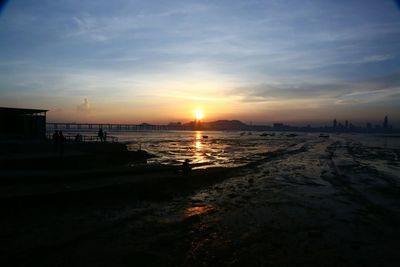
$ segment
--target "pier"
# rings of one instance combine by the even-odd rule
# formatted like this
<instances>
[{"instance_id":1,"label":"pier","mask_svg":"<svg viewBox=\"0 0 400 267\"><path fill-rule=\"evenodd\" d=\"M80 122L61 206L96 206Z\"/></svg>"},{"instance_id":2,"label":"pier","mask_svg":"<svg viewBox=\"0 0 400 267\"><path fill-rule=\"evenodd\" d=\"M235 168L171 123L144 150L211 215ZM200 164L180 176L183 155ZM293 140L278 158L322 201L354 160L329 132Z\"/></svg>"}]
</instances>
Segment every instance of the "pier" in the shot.
<instances>
[{"instance_id":1,"label":"pier","mask_svg":"<svg viewBox=\"0 0 400 267\"><path fill-rule=\"evenodd\" d=\"M47 131L61 130L70 131L93 131L101 129L108 131L153 131L174 130L178 128L176 127L167 125L163 125L139 124L121 124L99 123L66 123L54 122L46 123Z\"/></svg>"},{"instance_id":2,"label":"pier","mask_svg":"<svg viewBox=\"0 0 400 267\"><path fill-rule=\"evenodd\" d=\"M109 142L114 143L118 142L118 137L114 136L108 136L102 141L99 136L95 135L80 135L82 134L76 135L70 135L66 134L65 136L64 134L65 141L70 142ZM53 139L53 135L50 133L49 132L46 136L47 141L48 140L52 140Z\"/></svg>"}]
</instances>

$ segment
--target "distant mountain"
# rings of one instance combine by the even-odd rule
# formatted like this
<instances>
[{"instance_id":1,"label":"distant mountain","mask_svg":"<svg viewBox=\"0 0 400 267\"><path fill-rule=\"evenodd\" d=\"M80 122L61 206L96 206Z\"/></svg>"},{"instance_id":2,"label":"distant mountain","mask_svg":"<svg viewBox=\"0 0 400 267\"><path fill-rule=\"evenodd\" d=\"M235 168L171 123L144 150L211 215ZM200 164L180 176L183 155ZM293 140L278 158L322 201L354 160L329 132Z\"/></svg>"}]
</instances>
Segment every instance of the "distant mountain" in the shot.
<instances>
[{"instance_id":1,"label":"distant mountain","mask_svg":"<svg viewBox=\"0 0 400 267\"><path fill-rule=\"evenodd\" d=\"M192 121L193 122L186 123L182 126L187 127L188 127L196 129L207 130L245 130L249 128L250 127L246 124L238 120L216 120L218 121L208 122L201 122L197 123Z\"/></svg>"},{"instance_id":2,"label":"distant mountain","mask_svg":"<svg viewBox=\"0 0 400 267\"><path fill-rule=\"evenodd\" d=\"M206 127L215 130L240 130L248 128L248 125L238 120L219 120L213 122L205 123L204 127Z\"/></svg>"}]
</instances>

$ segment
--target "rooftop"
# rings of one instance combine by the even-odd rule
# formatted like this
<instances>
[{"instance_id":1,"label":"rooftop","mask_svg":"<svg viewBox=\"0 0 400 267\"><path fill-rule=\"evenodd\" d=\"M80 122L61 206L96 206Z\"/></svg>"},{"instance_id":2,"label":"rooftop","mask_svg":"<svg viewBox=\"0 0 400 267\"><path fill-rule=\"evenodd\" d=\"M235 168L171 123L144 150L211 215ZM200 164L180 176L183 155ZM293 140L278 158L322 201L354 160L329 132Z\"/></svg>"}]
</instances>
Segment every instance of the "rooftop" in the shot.
<instances>
[{"instance_id":1,"label":"rooftop","mask_svg":"<svg viewBox=\"0 0 400 267\"><path fill-rule=\"evenodd\" d=\"M34 114L47 112L49 110L38 109L34 109L18 108L0 107L0 113L11 113L23 115L28 114Z\"/></svg>"}]
</instances>

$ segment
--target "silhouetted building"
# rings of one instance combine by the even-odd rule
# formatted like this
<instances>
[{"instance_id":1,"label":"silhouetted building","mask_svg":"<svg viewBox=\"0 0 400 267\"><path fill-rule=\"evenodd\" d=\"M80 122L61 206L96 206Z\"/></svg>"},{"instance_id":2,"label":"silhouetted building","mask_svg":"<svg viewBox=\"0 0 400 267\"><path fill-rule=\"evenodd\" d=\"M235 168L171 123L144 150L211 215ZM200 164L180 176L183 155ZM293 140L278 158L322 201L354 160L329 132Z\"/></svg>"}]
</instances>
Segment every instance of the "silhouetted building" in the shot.
<instances>
[{"instance_id":1,"label":"silhouetted building","mask_svg":"<svg viewBox=\"0 0 400 267\"><path fill-rule=\"evenodd\" d=\"M283 128L284 124L283 126L283 123L273 123L273 128L275 129L279 129Z\"/></svg>"},{"instance_id":2,"label":"silhouetted building","mask_svg":"<svg viewBox=\"0 0 400 267\"><path fill-rule=\"evenodd\" d=\"M337 125L337 121L335 118L333 121L333 128L336 129Z\"/></svg>"},{"instance_id":3,"label":"silhouetted building","mask_svg":"<svg viewBox=\"0 0 400 267\"><path fill-rule=\"evenodd\" d=\"M41 138L45 138L46 134L46 114L47 110L31 109L12 108L0 107L0 138L35 138L39 139Z\"/></svg>"},{"instance_id":4,"label":"silhouetted building","mask_svg":"<svg viewBox=\"0 0 400 267\"><path fill-rule=\"evenodd\" d=\"M387 114L384 119L384 121L382 125L383 129L389 129L388 120Z\"/></svg>"},{"instance_id":5,"label":"silhouetted building","mask_svg":"<svg viewBox=\"0 0 400 267\"><path fill-rule=\"evenodd\" d=\"M347 119L345 122L345 127L346 129L349 128L349 121Z\"/></svg>"}]
</instances>

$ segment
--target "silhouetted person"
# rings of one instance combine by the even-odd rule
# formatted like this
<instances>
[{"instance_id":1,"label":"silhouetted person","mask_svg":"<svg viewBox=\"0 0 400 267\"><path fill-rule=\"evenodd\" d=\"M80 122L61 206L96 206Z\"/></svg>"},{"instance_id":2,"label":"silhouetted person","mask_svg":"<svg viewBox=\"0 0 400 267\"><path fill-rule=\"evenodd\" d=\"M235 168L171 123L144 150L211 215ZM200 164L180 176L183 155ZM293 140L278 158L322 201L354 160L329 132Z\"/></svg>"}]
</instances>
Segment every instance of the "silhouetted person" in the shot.
<instances>
[{"instance_id":1,"label":"silhouetted person","mask_svg":"<svg viewBox=\"0 0 400 267\"><path fill-rule=\"evenodd\" d=\"M82 136L79 134L78 133L75 137L75 142L81 142L82 140Z\"/></svg>"},{"instance_id":2,"label":"silhouetted person","mask_svg":"<svg viewBox=\"0 0 400 267\"><path fill-rule=\"evenodd\" d=\"M59 145L59 136L58 131L55 131L52 137L53 145L53 152L56 153L57 153Z\"/></svg>"},{"instance_id":3,"label":"silhouetted person","mask_svg":"<svg viewBox=\"0 0 400 267\"><path fill-rule=\"evenodd\" d=\"M188 175L191 171L191 167L189 163L189 159L186 159L184 163L183 161L182 167L182 170L184 175Z\"/></svg>"},{"instance_id":4,"label":"silhouetted person","mask_svg":"<svg viewBox=\"0 0 400 267\"><path fill-rule=\"evenodd\" d=\"M102 128L100 128L98 132L98 136L101 142L103 141L104 135Z\"/></svg>"},{"instance_id":5,"label":"silhouetted person","mask_svg":"<svg viewBox=\"0 0 400 267\"><path fill-rule=\"evenodd\" d=\"M59 152L62 156L64 152L64 144L66 140L66 139L63 134L62 131L59 131L59 142L58 140L59 146Z\"/></svg>"}]
</instances>

